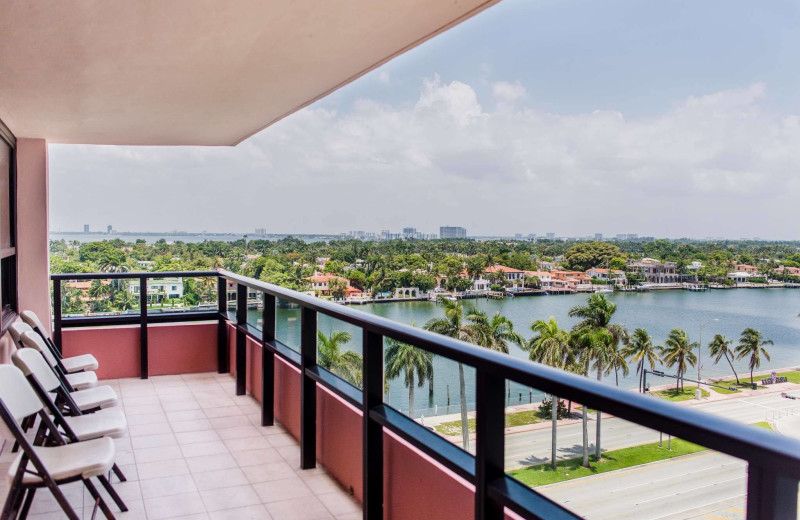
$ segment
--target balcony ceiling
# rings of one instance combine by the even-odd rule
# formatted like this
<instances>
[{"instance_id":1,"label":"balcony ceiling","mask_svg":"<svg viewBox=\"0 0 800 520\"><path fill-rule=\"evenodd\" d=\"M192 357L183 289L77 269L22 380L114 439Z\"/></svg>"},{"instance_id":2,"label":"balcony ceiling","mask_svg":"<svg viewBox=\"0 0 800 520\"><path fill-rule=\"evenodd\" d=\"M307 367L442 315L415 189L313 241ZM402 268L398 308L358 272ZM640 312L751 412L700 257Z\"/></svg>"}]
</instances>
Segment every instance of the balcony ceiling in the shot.
<instances>
[{"instance_id":1,"label":"balcony ceiling","mask_svg":"<svg viewBox=\"0 0 800 520\"><path fill-rule=\"evenodd\" d=\"M335 1L305 0L113 0L47 1L9 0L0 5L0 117L17 137L44 138L51 142L68 143L144 145L233 145L366 73L372 69L500 0L357 0Z\"/></svg>"}]
</instances>

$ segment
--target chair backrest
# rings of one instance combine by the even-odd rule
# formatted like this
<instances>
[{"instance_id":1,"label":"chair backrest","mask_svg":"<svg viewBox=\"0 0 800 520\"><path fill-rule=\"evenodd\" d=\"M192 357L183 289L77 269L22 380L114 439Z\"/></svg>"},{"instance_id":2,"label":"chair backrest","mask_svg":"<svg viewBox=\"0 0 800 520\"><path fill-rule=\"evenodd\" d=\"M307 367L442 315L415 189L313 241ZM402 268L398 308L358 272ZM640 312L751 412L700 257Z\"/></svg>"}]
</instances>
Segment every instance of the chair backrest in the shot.
<instances>
[{"instance_id":1,"label":"chair backrest","mask_svg":"<svg viewBox=\"0 0 800 520\"><path fill-rule=\"evenodd\" d=\"M23 345L21 343L21 338L22 334L29 331L33 331L31 326L24 322L17 321L17 322L11 324L8 329L9 333L17 348L23 348Z\"/></svg>"},{"instance_id":2,"label":"chair backrest","mask_svg":"<svg viewBox=\"0 0 800 520\"><path fill-rule=\"evenodd\" d=\"M24 418L39 412L44 407L20 369L15 366L8 364L2 364L0 367L0 399L12 415L18 422Z\"/></svg>"},{"instance_id":3,"label":"chair backrest","mask_svg":"<svg viewBox=\"0 0 800 520\"><path fill-rule=\"evenodd\" d=\"M52 368L48 365L41 353L31 348L25 348L17 351L12 354L12 363L21 370L27 376L33 374L38 382L46 392L52 392L56 390L60 387L60 382L54 373Z\"/></svg>"},{"instance_id":4,"label":"chair backrest","mask_svg":"<svg viewBox=\"0 0 800 520\"><path fill-rule=\"evenodd\" d=\"M47 338L49 339L49 333L41 321L36 314L32 311L28 310L23 310L20 314L21 319L30 326L34 329L38 329L39 332Z\"/></svg>"},{"instance_id":5,"label":"chair backrest","mask_svg":"<svg viewBox=\"0 0 800 520\"><path fill-rule=\"evenodd\" d=\"M34 331L30 330L25 332L21 336L21 342L23 346L31 348L41 353L51 367L55 368L57 365L57 361L48 347L40 335Z\"/></svg>"}]
</instances>

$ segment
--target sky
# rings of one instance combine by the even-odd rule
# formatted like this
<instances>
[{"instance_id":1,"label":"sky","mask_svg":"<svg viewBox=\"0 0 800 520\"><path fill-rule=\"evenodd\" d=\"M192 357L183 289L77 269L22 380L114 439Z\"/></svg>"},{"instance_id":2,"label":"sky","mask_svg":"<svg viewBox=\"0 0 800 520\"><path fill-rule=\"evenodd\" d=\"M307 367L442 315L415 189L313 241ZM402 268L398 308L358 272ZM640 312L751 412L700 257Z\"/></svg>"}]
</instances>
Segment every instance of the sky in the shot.
<instances>
[{"instance_id":1,"label":"sky","mask_svg":"<svg viewBox=\"0 0 800 520\"><path fill-rule=\"evenodd\" d=\"M698 0L661 2L638 0L506 0L232 148L50 145L51 230L105 229L108 224L121 231L172 231L248 232L265 227L269 233L337 233L352 230L397 230L409 226L430 234L443 225L465 226L471 236L556 233L565 236L628 233L661 237L705 237L797 239L800 183L800 5L793 1Z\"/></svg>"}]
</instances>

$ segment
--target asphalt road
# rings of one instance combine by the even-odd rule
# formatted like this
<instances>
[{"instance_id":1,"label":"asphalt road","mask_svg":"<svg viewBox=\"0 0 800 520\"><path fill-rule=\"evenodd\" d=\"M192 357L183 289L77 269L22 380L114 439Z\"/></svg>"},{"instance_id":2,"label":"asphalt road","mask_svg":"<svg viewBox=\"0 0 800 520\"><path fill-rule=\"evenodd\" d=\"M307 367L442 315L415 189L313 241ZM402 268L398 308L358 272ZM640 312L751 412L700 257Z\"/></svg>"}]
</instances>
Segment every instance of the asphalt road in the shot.
<instances>
[{"instance_id":1,"label":"asphalt road","mask_svg":"<svg viewBox=\"0 0 800 520\"><path fill-rule=\"evenodd\" d=\"M543 494L590 520L618 519L655 520L743 520L745 516L746 464L740 460L712 451L687 456L537 488ZM694 405L696 409L745 423L763 421L776 410L790 408L797 401L788 401L777 394L770 394ZM550 433L548 429L506 436L507 468L549 461ZM609 450L658 440L658 433L619 419L603 419L603 449ZM559 427L559 456L563 458L578 456L581 452L582 433L580 424ZM594 420L590 424L590 440L594 437Z\"/></svg>"}]
</instances>

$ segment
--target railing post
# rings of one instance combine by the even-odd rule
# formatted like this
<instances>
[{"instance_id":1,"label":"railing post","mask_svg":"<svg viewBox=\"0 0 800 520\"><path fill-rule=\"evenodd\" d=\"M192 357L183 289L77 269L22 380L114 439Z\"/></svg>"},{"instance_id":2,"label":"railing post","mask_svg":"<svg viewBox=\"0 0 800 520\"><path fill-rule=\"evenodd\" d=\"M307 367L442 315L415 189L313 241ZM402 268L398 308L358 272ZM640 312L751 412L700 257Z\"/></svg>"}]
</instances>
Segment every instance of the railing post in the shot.
<instances>
[{"instance_id":1,"label":"railing post","mask_svg":"<svg viewBox=\"0 0 800 520\"><path fill-rule=\"evenodd\" d=\"M316 464L316 382L308 376L306 370L315 366L317 362L317 311L303 307L301 311L301 435L300 443L301 451L301 469L313 469Z\"/></svg>"},{"instance_id":2,"label":"railing post","mask_svg":"<svg viewBox=\"0 0 800 520\"><path fill-rule=\"evenodd\" d=\"M748 468L748 482L746 516L747 520L797 520L798 481L779 474L767 468L749 463Z\"/></svg>"},{"instance_id":3,"label":"railing post","mask_svg":"<svg viewBox=\"0 0 800 520\"><path fill-rule=\"evenodd\" d=\"M220 374L229 372L228 335L227 328L227 280L219 275L217 281L218 312L219 314L218 320L217 341L218 372Z\"/></svg>"},{"instance_id":4,"label":"railing post","mask_svg":"<svg viewBox=\"0 0 800 520\"><path fill-rule=\"evenodd\" d=\"M55 279L53 282L53 340L60 353L63 353L62 348L62 326L61 322L62 318L62 289L61 285L62 283L60 279Z\"/></svg>"},{"instance_id":5,"label":"railing post","mask_svg":"<svg viewBox=\"0 0 800 520\"><path fill-rule=\"evenodd\" d=\"M363 500L363 520L383 519L383 427L370 418L370 410L383 404L384 380L384 360L383 337L376 333L364 330L363 335L363 448L362 456Z\"/></svg>"},{"instance_id":6,"label":"railing post","mask_svg":"<svg viewBox=\"0 0 800 520\"><path fill-rule=\"evenodd\" d=\"M247 325L247 287L241 284L237 284L237 300L236 321L237 323L236 336L235 366L236 370L236 395L246 395L246 344L247 338L245 332L241 329Z\"/></svg>"},{"instance_id":7,"label":"railing post","mask_svg":"<svg viewBox=\"0 0 800 520\"><path fill-rule=\"evenodd\" d=\"M476 465L475 520L501 520L505 517L503 507L488 498L487 487L490 483L504 476L504 428L505 424L504 405L504 392L505 380L478 367L476 371L476 441L475 463Z\"/></svg>"},{"instance_id":8,"label":"railing post","mask_svg":"<svg viewBox=\"0 0 800 520\"><path fill-rule=\"evenodd\" d=\"M141 379L148 379L149 375L148 350L147 317L148 312L147 291L147 277L143 275L139 277L140 297L140 375Z\"/></svg>"},{"instance_id":9,"label":"railing post","mask_svg":"<svg viewBox=\"0 0 800 520\"><path fill-rule=\"evenodd\" d=\"M267 342L274 341L275 337L275 324L276 300L275 296L263 293L262 328L262 393L261 426L272 426L274 423L274 369L275 365L274 352L265 346Z\"/></svg>"}]
</instances>

